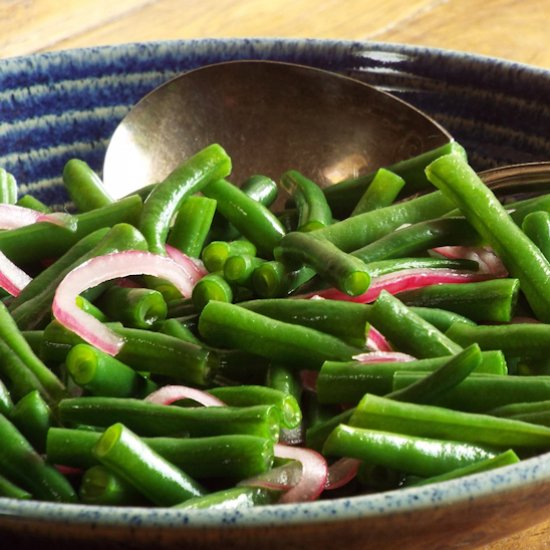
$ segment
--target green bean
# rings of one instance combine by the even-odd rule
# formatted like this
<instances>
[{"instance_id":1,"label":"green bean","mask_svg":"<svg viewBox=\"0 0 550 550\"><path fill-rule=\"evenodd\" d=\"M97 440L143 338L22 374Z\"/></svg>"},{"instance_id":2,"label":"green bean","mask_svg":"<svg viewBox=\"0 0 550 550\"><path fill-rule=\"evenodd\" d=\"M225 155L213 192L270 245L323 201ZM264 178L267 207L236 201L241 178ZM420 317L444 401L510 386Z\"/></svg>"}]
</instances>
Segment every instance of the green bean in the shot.
<instances>
[{"instance_id":1,"label":"green bean","mask_svg":"<svg viewBox=\"0 0 550 550\"><path fill-rule=\"evenodd\" d=\"M479 270L479 264L473 260L460 259L454 260L445 258L423 257L416 258L402 258L383 260L372 262L366 264L371 277L378 277L383 275L405 270L420 269L451 269L475 271Z\"/></svg>"},{"instance_id":2,"label":"green bean","mask_svg":"<svg viewBox=\"0 0 550 550\"><path fill-rule=\"evenodd\" d=\"M194 193L203 190L210 181L225 177L231 172L231 162L225 151L216 143L201 150L170 173L164 181L155 186L145 201L139 224L139 228L148 242L150 251L159 254L165 254L164 246L173 216L180 207L184 199Z\"/></svg>"},{"instance_id":3,"label":"green bean","mask_svg":"<svg viewBox=\"0 0 550 550\"><path fill-rule=\"evenodd\" d=\"M369 244L351 253L366 263L382 260L410 256L414 254L422 253L429 249L442 246L457 245L476 245L480 243L480 236L464 218L454 217L446 217L430 220L422 221L389 233Z\"/></svg>"},{"instance_id":4,"label":"green bean","mask_svg":"<svg viewBox=\"0 0 550 550\"><path fill-rule=\"evenodd\" d=\"M203 194L218 201L218 211L232 224L237 228L240 233L254 244L261 255L267 258L271 258L273 249L285 233L284 228L274 214L267 208L247 195L237 187L226 180L220 179L209 183L203 190Z\"/></svg>"},{"instance_id":5,"label":"green bean","mask_svg":"<svg viewBox=\"0 0 550 550\"><path fill-rule=\"evenodd\" d=\"M411 436L349 426L340 424L328 437L323 448L323 453L328 455L357 458L372 463L381 465L404 472L425 477L439 475L480 460L494 457L496 453L483 447L465 443Z\"/></svg>"},{"instance_id":6,"label":"green bean","mask_svg":"<svg viewBox=\"0 0 550 550\"><path fill-rule=\"evenodd\" d=\"M314 182L295 170L289 170L282 175L280 180L282 186L287 192L293 200L298 211L298 225L297 230L306 232L332 224L332 213L322 189Z\"/></svg>"},{"instance_id":7,"label":"green bean","mask_svg":"<svg viewBox=\"0 0 550 550\"><path fill-rule=\"evenodd\" d=\"M171 318L173 319L168 319L160 323L158 327L158 331L169 336L170 336L199 345L201 345L200 341L195 335L190 328L186 326L177 319Z\"/></svg>"},{"instance_id":8,"label":"green bean","mask_svg":"<svg viewBox=\"0 0 550 550\"><path fill-rule=\"evenodd\" d=\"M275 320L235 305L221 302L210 301L203 310L199 319L199 333L209 343L216 346L232 347L300 368L319 369L323 361L328 359L341 360L349 359L358 352L357 348L350 346L337 338L312 329Z\"/></svg>"},{"instance_id":9,"label":"green bean","mask_svg":"<svg viewBox=\"0 0 550 550\"><path fill-rule=\"evenodd\" d=\"M242 385L238 386L225 386L208 389L208 393L217 397L229 406L275 405L280 412L282 426L289 429L293 429L300 425L302 419L302 415L299 403L294 396L279 390L259 385Z\"/></svg>"},{"instance_id":10,"label":"green bean","mask_svg":"<svg viewBox=\"0 0 550 550\"><path fill-rule=\"evenodd\" d=\"M543 321L550 321L550 265L542 253L510 218L505 209L468 164L461 158L455 155L448 155L438 159L427 167L428 178L459 206L465 217L495 251L501 259L512 276L519 279L521 288L537 317Z\"/></svg>"},{"instance_id":11,"label":"green bean","mask_svg":"<svg viewBox=\"0 0 550 550\"><path fill-rule=\"evenodd\" d=\"M434 401L439 397L465 379L473 370L478 368L482 361L481 352L477 344L472 344L451 358L444 364L440 367L416 382L410 385L391 392L385 396L394 400L418 403L430 403Z\"/></svg>"},{"instance_id":12,"label":"green bean","mask_svg":"<svg viewBox=\"0 0 550 550\"><path fill-rule=\"evenodd\" d=\"M329 241L313 236L318 233L315 231L310 233L294 232L287 233L282 239L274 252L276 259L285 263L292 268L297 268L305 264L317 272L323 280L347 294L353 296L361 294L368 288L370 281L370 276L364 262L342 251Z\"/></svg>"},{"instance_id":13,"label":"green bean","mask_svg":"<svg viewBox=\"0 0 550 550\"><path fill-rule=\"evenodd\" d=\"M227 281L221 274L215 273L209 273L198 281L193 288L192 295L192 301L197 311L202 311L211 300L231 303L234 298L233 289Z\"/></svg>"},{"instance_id":14,"label":"green bean","mask_svg":"<svg viewBox=\"0 0 550 550\"><path fill-rule=\"evenodd\" d=\"M254 506L271 504L275 503L280 495L280 491L258 487L251 487L241 486L217 491L201 497L194 497L175 507L179 509L191 510L195 509L224 510L232 510L249 508Z\"/></svg>"},{"instance_id":15,"label":"green bean","mask_svg":"<svg viewBox=\"0 0 550 550\"><path fill-rule=\"evenodd\" d=\"M488 414L505 417L514 417L521 415L550 411L550 399L545 401L523 402L513 403L492 409Z\"/></svg>"},{"instance_id":16,"label":"green bean","mask_svg":"<svg viewBox=\"0 0 550 550\"><path fill-rule=\"evenodd\" d=\"M435 358L431 358L405 362L377 362L370 363L326 361L321 368L317 381L317 396L321 403L357 403L366 392L384 396L392 391L395 372L422 373L418 376L440 369L449 359L449 355ZM481 363L474 372L501 375L506 375L506 363L501 352L497 351L481 352Z\"/></svg>"},{"instance_id":17,"label":"green bean","mask_svg":"<svg viewBox=\"0 0 550 550\"><path fill-rule=\"evenodd\" d=\"M7 231L0 232L0 249L17 265L29 264L44 259L54 258L62 255L72 246L85 236L99 229L121 223L135 224L141 212L142 202L139 196L133 195L127 198L119 200L111 205L96 209L92 211L76 215L77 227L75 232L50 223L42 222Z\"/></svg>"},{"instance_id":18,"label":"green bean","mask_svg":"<svg viewBox=\"0 0 550 550\"><path fill-rule=\"evenodd\" d=\"M520 286L518 279L504 278L464 284L440 284L427 286L422 288L399 293L398 298L408 306L421 306L442 308L465 316L469 319L479 323L488 322L503 323L510 322L515 312Z\"/></svg>"},{"instance_id":19,"label":"green bean","mask_svg":"<svg viewBox=\"0 0 550 550\"><path fill-rule=\"evenodd\" d=\"M131 484L108 468L102 465L95 465L85 471L80 482L79 495L82 502L86 504L98 505L127 506L131 506L150 505L150 501Z\"/></svg>"},{"instance_id":20,"label":"green bean","mask_svg":"<svg viewBox=\"0 0 550 550\"><path fill-rule=\"evenodd\" d=\"M496 456L480 461L437 476L423 479L413 483L409 483L405 482L404 486L421 486L441 482L491 470L497 468L517 463L520 459L513 450L508 450Z\"/></svg>"},{"instance_id":21,"label":"green bean","mask_svg":"<svg viewBox=\"0 0 550 550\"><path fill-rule=\"evenodd\" d=\"M434 357L445 355L454 354L461 350L461 347L422 318L414 313L398 299L386 291L382 291L370 310L370 322L392 342L396 349L420 358Z\"/></svg>"},{"instance_id":22,"label":"green bean","mask_svg":"<svg viewBox=\"0 0 550 550\"><path fill-rule=\"evenodd\" d=\"M178 211L174 224L170 230L167 241L171 245L191 257L199 258L208 236L208 235L216 209L217 203L215 200L203 196L193 195L184 199L182 204Z\"/></svg>"},{"instance_id":23,"label":"green bean","mask_svg":"<svg viewBox=\"0 0 550 550\"><path fill-rule=\"evenodd\" d=\"M279 411L273 406L227 407L172 407L154 404L140 400L128 398L85 397L65 399L59 402L58 410L61 420L65 422L106 427L115 422L121 422L140 435L149 436L171 436L185 434L194 437L228 434L243 434L254 435L274 440L278 437L280 425Z\"/></svg>"},{"instance_id":24,"label":"green bean","mask_svg":"<svg viewBox=\"0 0 550 550\"><path fill-rule=\"evenodd\" d=\"M96 233L87 237L68 251L61 259L61 264L55 268L45 279L42 291L36 293L33 297L18 305L12 312L17 325L27 330L41 326L50 315L51 307L56 289L61 280L73 269L88 259L102 255L129 249L146 250L146 242L141 234L130 224L121 223L115 225L106 233L101 232L102 238L97 242L98 234ZM92 289L91 297L100 290ZM96 244L90 249L92 242ZM38 291L38 286L33 287Z\"/></svg>"},{"instance_id":25,"label":"green bean","mask_svg":"<svg viewBox=\"0 0 550 550\"><path fill-rule=\"evenodd\" d=\"M275 181L265 175L257 174L251 176L244 181L240 187L242 191L255 200L265 206L269 206L276 200L279 190Z\"/></svg>"},{"instance_id":26,"label":"green bean","mask_svg":"<svg viewBox=\"0 0 550 550\"><path fill-rule=\"evenodd\" d=\"M295 269L290 269L281 262L275 261L266 261L258 266L254 271L252 275L252 288L257 296L263 298L270 298L286 296L292 293L315 276L315 271L305 266Z\"/></svg>"},{"instance_id":27,"label":"green bean","mask_svg":"<svg viewBox=\"0 0 550 550\"><path fill-rule=\"evenodd\" d=\"M13 350L0 339L0 377L6 385L13 400L17 401L33 390L38 390L43 397L50 403L55 401L55 399L42 384L37 377Z\"/></svg>"},{"instance_id":28,"label":"green bean","mask_svg":"<svg viewBox=\"0 0 550 550\"><path fill-rule=\"evenodd\" d=\"M354 412L355 408L349 408L327 419L322 420L309 427L306 432L306 444L308 447L321 452L324 444L326 440L336 427L342 424L346 424L349 420Z\"/></svg>"},{"instance_id":29,"label":"green bean","mask_svg":"<svg viewBox=\"0 0 550 550\"><path fill-rule=\"evenodd\" d=\"M9 498L13 498L23 500L27 500L32 498L32 494L16 485L6 478L0 474L0 496Z\"/></svg>"},{"instance_id":30,"label":"green bean","mask_svg":"<svg viewBox=\"0 0 550 550\"><path fill-rule=\"evenodd\" d=\"M11 301L9 308L12 313L20 306L42 293L49 287L56 288L66 273L74 267L74 263L82 258L84 254L90 252L106 235L109 231L109 228L101 228L85 236L76 243L64 254L48 267L43 270L32 279L22 290L19 295Z\"/></svg>"},{"instance_id":31,"label":"green bean","mask_svg":"<svg viewBox=\"0 0 550 550\"><path fill-rule=\"evenodd\" d=\"M543 211L536 211L527 215L524 219L521 227L524 232L536 245L541 251L545 258L548 260L550 259L550 213Z\"/></svg>"},{"instance_id":32,"label":"green bean","mask_svg":"<svg viewBox=\"0 0 550 550\"><path fill-rule=\"evenodd\" d=\"M401 402L391 399L370 394L366 394L356 408L349 422L353 426L424 437L466 442L474 444L505 448L546 448L550 439L550 428L534 425L524 422L482 414L477 414L446 409L442 407Z\"/></svg>"},{"instance_id":33,"label":"green bean","mask_svg":"<svg viewBox=\"0 0 550 550\"><path fill-rule=\"evenodd\" d=\"M232 241L214 241L208 244L202 251L201 257L207 270L211 272L217 272L222 270L227 259L231 256L244 254L252 256L256 256L256 247L251 241L244 239L239 239Z\"/></svg>"},{"instance_id":34,"label":"green bean","mask_svg":"<svg viewBox=\"0 0 550 550\"><path fill-rule=\"evenodd\" d=\"M230 285L251 286L252 275L255 269L260 265L266 261L255 256L245 255L233 255L228 258L225 263L223 269L223 277Z\"/></svg>"},{"instance_id":35,"label":"green bean","mask_svg":"<svg viewBox=\"0 0 550 550\"><path fill-rule=\"evenodd\" d=\"M80 212L86 212L112 204L113 200L105 188L101 179L95 171L85 162L79 159L70 159L65 165L63 171L63 181L66 189L70 197Z\"/></svg>"},{"instance_id":36,"label":"green bean","mask_svg":"<svg viewBox=\"0 0 550 550\"><path fill-rule=\"evenodd\" d=\"M13 409L13 403L11 395L8 389L0 377L0 413L8 417Z\"/></svg>"},{"instance_id":37,"label":"green bean","mask_svg":"<svg viewBox=\"0 0 550 550\"><path fill-rule=\"evenodd\" d=\"M97 306L81 295L78 295L75 299L76 305L81 309L90 315L102 322L109 322L109 319ZM31 331L25 331L25 335L29 333Z\"/></svg>"},{"instance_id":38,"label":"green bean","mask_svg":"<svg viewBox=\"0 0 550 550\"><path fill-rule=\"evenodd\" d=\"M506 204L506 208L510 211L510 216L517 225L521 227L526 216L533 212L542 211L550 211L550 194L543 194L543 195L521 200Z\"/></svg>"},{"instance_id":39,"label":"green bean","mask_svg":"<svg viewBox=\"0 0 550 550\"><path fill-rule=\"evenodd\" d=\"M47 433L54 421L53 412L37 390L33 390L20 399L16 404L10 415L10 419L19 430L27 439L38 452L44 452L45 448Z\"/></svg>"},{"instance_id":40,"label":"green bean","mask_svg":"<svg viewBox=\"0 0 550 550\"><path fill-rule=\"evenodd\" d=\"M478 325L474 326L461 323L454 323L446 333L449 338L461 345L468 345L476 341L482 349L501 349L508 359L519 358L529 362L531 368L536 369L537 362L548 357L550 353L550 325L539 323L520 323L501 325Z\"/></svg>"},{"instance_id":41,"label":"green bean","mask_svg":"<svg viewBox=\"0 0 550 550\"><path fill-rule=\"evenodd\" d=\"M19 330L15 322L4 304L0 302L0 337L35 377L52 398L59 398L65 395L66 389L61 381L41 360L33 351Z\"/></svg>"},{"instance_id":42,"label":"green bean","mask_svg":"<svg viewBox=\"0 0 550 550\"><path fill-rule=\"evenodd\" d=\"M273 440L253 435L231 434L196 437L142 437L143 441L158 454L196 479L220 478L225 479L245 479L267 471L273 464ZM91 451L102 433L78 429L53 428L48 432L47 443L47 455L49 460L55 463L78 468L89 468L98 462Z\"/></svg>"},{"instance_id":43,"label":"green bean","mask_svg":"<svg viewBox=\"0 0 550 550\"><path fill-rule=\"evenodd\" d=\"M446 332L451 327L453 323L458 322L474 325L477 324L470 319L454 312L434 307L412 306L409 305L410 309L425 320L433 325L442 332ZM401 300L406 304L406 299ZM398 297L402 299L402 295Z\"/></svg>"},{"instance_id":44,"label":"green bean","mask_svg":"<svg viewBox=\"0 0 550 550\"><path fill-rule=\"evenodd\" d=\"M469 412L480 412L485 413L495 408L518 402L541 401L550 399L550 376L506 376L476 373L472 373L469 377L443 395L435 404L442 407ZM393 389L396 390L416 382L424 374L400 371L395 373Z\"/></svg>"},{"instance_id":45,"label":"green bean","mask_svg":"<svg viewBox=\"0 0 550 550\"><path fill-rule=\"evenodd\" d=\"M46 463L30 444L8 419L0 414L0 439L3 443L0 447L0 469L5 477L10 481L31 493L36 499L66 502L76 502L76 494L67 479L54 468Z\"/></svg>"},{"instance_id":46,"label":"green bean","mask_svg":"<svg viewBox=\"0 0 550 550\"><path fill-rule=\"evenodd\" d=\"M146 396L157 388L156 384L115 358L87 344L77 344L69 352L66 359L66 366L69 373L76 384L92 395L118 397Z\"/></svg>"},{"instance_id":47,"label":"green bean","mask_svg":"<svg viewBox=\"0 0 550 550\"><path fill-rule=\"evenodd\" d=\"M463 147L454 140L441 146L421 154L386 167L388 169L403 178L406 183L404 191L409 194L429 188L429 183L426 178L425 169L428 164L439 157L452 152L466 156ZM376 174L375 171L365 175L344 181L335 185L328 186L324 191L334 214L338 216L347 215L357 203L361 196Z\"/></svg>"},{"instance_id":48,"label":"green bean","mask_svg":"<svg viewBox=\"0 0 550 550\"><path fill-rule=\"evenodd\" d=\"M305 326L326 333L331 334L351 343L362 346L366 338L366 327L372 305L336 300L289 299L277 298L272 299L252 300L239 303L241 307L280 321Z\"/></svg>"},{"instance_id":49,"label":"green bean","mask_svg":"<svg viewBox=\"0 0 550 550\"><path fill-rule=\"evenodd\" d=\"M398 175L384 168L380 168L376 173L349 216L353 216L387 206L391 205L395 200L405 185L405 180Z\"/></svg>"},{"instance_id":50,"label":"green bean","mask_svg":"<svg viewBox=\"0 0 550 550\"><path fill-rule=\"evenodd\" d=\"M271 363L267 372L265 383L268 387L275 389L293 397L299 403L302 392L302 388L301 383L295 371L281 364L275 363Z\"/></svg>"},{"instance_id":51,"label":"green bean","mask_svg":"<svg viewBox=\"0 0 550 550\"><path fill-rule=\"evenodd\" d=\"M144 288L130 288L113 285L101 296L97 302L98 307L112 320L122 322L126 327L145 329L151 327L160 321L165 319L167 315L167 305L161 293L155 290Z\"/></svg>"},{"instance_id":52,"label":"green bean","mask_svg":"<svg viewBox=\"0 0 550 550\"><path fill-rule=\"evenodd\" d=\"M16 205L35 210L42 213L50 213L52 212L51 208L38 199L31 195L27 194L21 197L17 200Z\"/></svg>"},{"instance_id":53,"label":"green bean","mask_svg":"<svg viewBox=\"0 0 550 550\"><path fill-rule=\"evenodd\" d=\"M150 500L160 506L172 506L191 497L205 494L205 490L196 482L181 470L164 459L147 446L137 435L121 424L112 424L103 434L94 447L94 454L101 462L131 484Z\"/></svg>"},{"instance_id":54,"label":"green bean","mask_svg":"<svg viewBox=\"0 0 550 550\"><path fill-rule=\"evenodd\" d=\"M0 167L0 203L7 204L15 204L17 201L17 183L15 177L4 169Z\"/></svg>"},{"instance_id":55,"label":"green bean","mask_svg":"<svg viewBox=\"0 0 550 550\"><path fill-rule=\"evenodd\" d=\"M344 251L354 251L378 239L405 224L412 224L442 216L448 212L454 207L454 203L440 192L434 192L389 206L348 218L321 229L312 232L313 236L330 241L337 247Z\"/></svg>"},{"instance_id":56,"label":"green bean","mask_svg":"<svg viewBox=\"0 0 550 550\"><path fill-rule=\"evenodd\" d=\"M213 352L201 346L168 335L141 329L124 328L116 325L110 327L118 334L124 338L125 342L117 355L117 359L136 370L140 371L169 376L182 383L195 384L201 386L205 386L212 376L212 369L217 366L217 360ZM72 347L83 342L80 338L60 325L57 321L53 321L46 327L42 344L41 354L45 361L56 363L62 363Z\"/></svg>"}]
</instances>

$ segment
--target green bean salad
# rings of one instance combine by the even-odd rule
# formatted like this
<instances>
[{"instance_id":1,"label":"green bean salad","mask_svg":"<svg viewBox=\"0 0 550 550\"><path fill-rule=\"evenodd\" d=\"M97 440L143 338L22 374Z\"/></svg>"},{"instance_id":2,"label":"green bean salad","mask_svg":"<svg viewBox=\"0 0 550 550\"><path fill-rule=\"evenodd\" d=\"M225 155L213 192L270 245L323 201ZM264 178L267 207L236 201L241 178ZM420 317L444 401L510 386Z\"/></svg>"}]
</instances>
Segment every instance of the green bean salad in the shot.
<instances>
[{"instance_id":1,"label":"green bean salad","mask_svg":"<svg viewBox=\"0 0 550 550\"><path fill-rule=\"evenodd\" d=\"M221 145L213 144L194 154L161 182L115 202L96 173L82 160L69 159L61 175L75 212L55 212L30 194L19 197L16 178L0 168L0 439L0 497L102 505L201 508L242 508L364 494L444 481L512 464L550 449L550 194L522 200L496 197L473 170L462 147L454 142L422 155L322 190L308 175L292 169L276 176L252 175L245 182L231 182L231 159Z\"/></svg>"}]
</instances>

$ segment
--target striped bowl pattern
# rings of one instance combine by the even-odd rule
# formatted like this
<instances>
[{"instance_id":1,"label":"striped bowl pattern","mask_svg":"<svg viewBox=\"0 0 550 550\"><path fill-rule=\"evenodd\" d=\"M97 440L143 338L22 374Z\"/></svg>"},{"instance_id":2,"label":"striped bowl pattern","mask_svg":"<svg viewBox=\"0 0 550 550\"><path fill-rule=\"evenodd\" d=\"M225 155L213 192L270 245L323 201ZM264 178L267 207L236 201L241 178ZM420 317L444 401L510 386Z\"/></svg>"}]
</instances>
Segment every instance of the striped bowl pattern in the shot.
<instances>
[{"instance_id":1,"label":"striped bowl pattern","mask_svg":"<svg viewBox=\"0 0 550 550\"><path fill-rule=\"evenodd\" d=\"M100 172L106 145L117 123L144 94L176 74L205 64L236 59L267 59L298 63L341 72L375 85L418 106L444 125L469 151L472 164L480 169L507 163L550 159L550 72L505 61L431 49L388 44L338 41L245 39L160 42L50 53L0 61L0 164L16 176L21 190L60 208L68 202L60 178L65 161L77 155ZM204 548L223 543L228 548L296 548L305 546L363 548L370 542L377 548L415 547L415 535L428 528L430 548L481 543L548 517L550 506L550 459L545 455L496 471L435 485L380 494L327 500L306 504L264 507L247 511L179 511L175 509L128 509L15 501L0 498L0 528L6 548L34 540L40 548L69 546L78 541L82 548L140 548L153 543L156 548Z\"/></svg>"}]
</instances>

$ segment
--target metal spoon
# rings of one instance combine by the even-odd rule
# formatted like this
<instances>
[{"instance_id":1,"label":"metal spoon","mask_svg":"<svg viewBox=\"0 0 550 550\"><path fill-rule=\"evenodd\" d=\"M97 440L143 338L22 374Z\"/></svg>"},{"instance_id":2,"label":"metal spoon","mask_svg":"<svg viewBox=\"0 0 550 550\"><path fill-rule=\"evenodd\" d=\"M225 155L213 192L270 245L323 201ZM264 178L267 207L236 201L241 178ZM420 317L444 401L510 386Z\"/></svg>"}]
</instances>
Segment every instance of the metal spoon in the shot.
<instances>
[{"instance_id":1,"label":"metal spoon","mask_svg":"<svg viewBox=\"0 0 550 550\"><path fill-rule=\"evenodd\" d=\"M425 114L397 98L359 81L323 70L291 64L265 61L236 61L207 66L185 73L164 84L146 96L133 108L116 129L108 147L104 167L104 181L111 194L117 198L162 179L183 160L214 141L221 144L233 159L232 182L237 183L258 172L276 179L288 168L297 169L323 186L394 163L446 144L452 139L448 132Z\"/></svg>"}]
</instances>

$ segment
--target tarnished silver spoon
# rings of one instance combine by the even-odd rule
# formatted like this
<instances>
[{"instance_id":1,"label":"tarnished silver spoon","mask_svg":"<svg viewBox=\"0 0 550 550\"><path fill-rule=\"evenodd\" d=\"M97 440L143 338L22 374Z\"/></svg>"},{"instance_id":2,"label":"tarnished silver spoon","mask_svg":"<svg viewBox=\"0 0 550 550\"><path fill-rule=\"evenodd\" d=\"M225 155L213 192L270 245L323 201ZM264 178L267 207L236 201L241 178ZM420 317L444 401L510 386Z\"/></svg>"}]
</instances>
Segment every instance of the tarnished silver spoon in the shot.
<instances>
[{"instance_id":1,"label":"tarnished silver spoon","mask_svg":"<svg viewBox=\"0 0 550 550\"><path fill-rule=\"evenodd\" d=\"M104 182L113 196L120 197L151 183L158 182L182 161L207 145L217 142L225 148L233 160L232 180L236 183L258 172L277 179L283 171L293 167L324 186L394 163L449 143L452 139L447 131L421 111L391 95L359 81L320 69L270 61L236 61L206 66L183 74L160 86L137 103L116 129L108 147L104 167Z\"/></svg>"},{"instance_id":2,"label":"tarnished silver spoon","mask_svg":"<svg viewBox=\"0 0 550 550\"><path fill-rule=\"evenodd\" d=\"M452 142L452 136L428 115L394 96L360 81L328 71L299 65L269 61L232 61L203 67L183 74L158 87L136 104L118 126L111 139L106 153L103 174L105 184L113 197L119 198L152 183L160 181L181 162L209 144L217 142L227 150L233 161L232 181L238 183L253 174L260 173L276 178L288 168L299 170L323 187L400 161ZM491 188L504 191L534 183L547 184L550 180L550 162L507 166L482 172L481 177Z\"/></svg>"}]
</instances>

